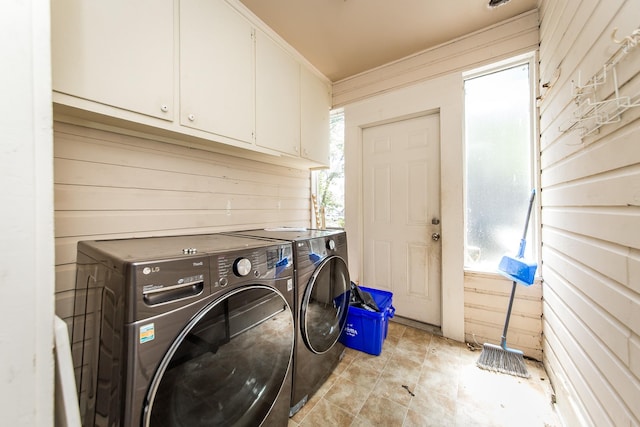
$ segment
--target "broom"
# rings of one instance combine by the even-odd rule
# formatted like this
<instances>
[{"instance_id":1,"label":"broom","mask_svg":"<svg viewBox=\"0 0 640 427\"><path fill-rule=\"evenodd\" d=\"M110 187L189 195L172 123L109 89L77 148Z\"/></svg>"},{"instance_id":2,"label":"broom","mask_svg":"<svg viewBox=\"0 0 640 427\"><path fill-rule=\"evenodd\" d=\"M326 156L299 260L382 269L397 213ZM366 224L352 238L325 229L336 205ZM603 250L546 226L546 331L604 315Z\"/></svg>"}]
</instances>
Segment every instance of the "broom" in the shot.
<instances>
[{"instance_id":1,"label":"broom","mask_svg":"<svg viewBox=\"0 0 640 427\"><path fill-rule=\"evenodd\" d=\"M530 217L535 196L535 188L530 195L529 205L523 234L520 244L518 253L516 257L505 255L500 262L498 269L500 273L512 280L512 287L503 331L500 346L496 345L485 343L480 356L477 362L477 366L484 369L509 374L526 378L530 377L524 361L523 352L519 350L507 347L506 338L513 303L517 284L520 283L526 286L533 284L537 264L524 260L524 254L526 243L526 236Z\"/></svg>"}]
</instances>

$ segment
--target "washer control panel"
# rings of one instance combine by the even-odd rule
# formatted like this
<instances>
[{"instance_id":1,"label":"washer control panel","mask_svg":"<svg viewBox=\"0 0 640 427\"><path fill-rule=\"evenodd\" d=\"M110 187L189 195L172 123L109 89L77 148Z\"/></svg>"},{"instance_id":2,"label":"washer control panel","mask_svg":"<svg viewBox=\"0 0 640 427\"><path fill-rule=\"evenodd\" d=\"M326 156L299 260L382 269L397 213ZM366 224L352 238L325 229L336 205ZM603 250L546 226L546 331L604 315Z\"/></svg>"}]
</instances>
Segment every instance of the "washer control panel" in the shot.
<instances>
[{"instance_id":1,"label":"washer control panel","mask_svg":"<svg viewBox=\"0 0 640 427\"><path fill-rule=\"evenodd\" d=\"M245 283L249 280L261 280L292 276L293 272L292 251L291 243L283 244L278 243L267 247L237 251L213 256L211 261L212 275L216 279L213 283L214 288L228 287L236 284Z\"/></svg>"}]
</instances>

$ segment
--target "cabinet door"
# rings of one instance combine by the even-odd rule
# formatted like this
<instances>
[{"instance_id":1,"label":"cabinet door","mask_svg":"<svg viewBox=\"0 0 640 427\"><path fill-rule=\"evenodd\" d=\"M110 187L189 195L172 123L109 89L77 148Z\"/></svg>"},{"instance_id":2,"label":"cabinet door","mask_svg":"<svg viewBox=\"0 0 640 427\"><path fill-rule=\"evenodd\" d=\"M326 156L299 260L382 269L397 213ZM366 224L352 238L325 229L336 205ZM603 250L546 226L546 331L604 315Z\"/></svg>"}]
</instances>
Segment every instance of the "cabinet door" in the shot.
<instances>
[{"instance_id":1,"label":"cabinet door","mask_svg":"<svg viewBox=\"0 0 640 427\"><path fill-rule=\"evenodd\" d=\"M173 120L174 72L174 41L173 0L120 0L98 1L74 0L52 0L51 6L52 22L52 83L54 91L155 117Z\"/></svg>"},{"instance_id":2,"label":"cabinet door","mask_svg":"<svg viewBox=\"0 0 640 427\"><path fill-rule=\"evenodd\" d=\"M301 77L301 156L325 166L329 166L330 160L330 124L331 90L329 86L323 81L306 68L302 68Z\"/></svg>"},{"instance_id":3,"label":"cabinet door","mask_svg":"<svg viewBox=\"0 0 640 427\"><path fill-rule=\"evenodd\" d=\"M252 144L255 119L254 55L253 27L250 23L223 0L180 0L180 121L182 125L205 131Z\"/></svg>"},{"instance_id":4,"label":"cabinet door","mask_svg":"<svg viewBox=\"0 0 640 427\"><path fill-rule=\"evenodd\" d=\"M296 156L300 156L300 65L293 57L264 33L256 31L256 144L268 148Z\"/></svg>"}]
</instances>

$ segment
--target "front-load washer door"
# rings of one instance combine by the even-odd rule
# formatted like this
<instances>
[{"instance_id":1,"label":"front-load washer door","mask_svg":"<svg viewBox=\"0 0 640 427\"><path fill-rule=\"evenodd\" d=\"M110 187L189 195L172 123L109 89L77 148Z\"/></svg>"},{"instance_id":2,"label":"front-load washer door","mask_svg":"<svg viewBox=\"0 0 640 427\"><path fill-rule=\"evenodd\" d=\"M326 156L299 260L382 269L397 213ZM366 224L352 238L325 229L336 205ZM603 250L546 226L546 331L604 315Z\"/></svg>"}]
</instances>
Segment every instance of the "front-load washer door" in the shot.
<instances>
[{"instance_id":1,"label":"front-load washer door","mask_svg":"<svg viewBox=\"0 0 640 427\"><path fill-rule=\"evenodd\" d=\"M330 256L322 261L312 275L306 287L300 310L300 318L301 334L308 348L313 352L319 354L327 352L338 341L347 319L350 291L350 278L347 265L343 258L336 256Z\"/></svg>"},{"instance_id":2,"label":"front-load washer door","mask_svg":"<svg viewBox=\"0 0 640 427\"><path fill-rule=\"evenodd\" d=\"M162 361L151 383L145 404L143 426L159 427L238 426L259 426L268 416L282 389L290 390L290 366L292 358L295 328L291 309L282 295L273 288L256 285L231 291L226 295L210 304L191 320L174 342ZM290 395L285 391L286 408L288 412Z\"/></svg>"}]
</instances>

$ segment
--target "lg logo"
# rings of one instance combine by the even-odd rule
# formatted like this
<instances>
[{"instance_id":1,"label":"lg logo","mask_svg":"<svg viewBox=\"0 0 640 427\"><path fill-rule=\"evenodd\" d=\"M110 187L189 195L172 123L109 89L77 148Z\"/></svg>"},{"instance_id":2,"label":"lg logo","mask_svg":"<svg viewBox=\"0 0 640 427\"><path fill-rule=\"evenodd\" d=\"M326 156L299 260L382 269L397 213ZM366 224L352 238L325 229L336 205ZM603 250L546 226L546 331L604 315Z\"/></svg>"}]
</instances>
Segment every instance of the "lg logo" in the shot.
<instances>
[{"instance_id":1,"label":"lg logo","mask_svg":"<svg viewBox=\"0 0 640 427\"><path fill-rule=\"evenodd\" d=\"M156 267L145 267L143 270L143 274L147 275L151 273L155 273L160 271L160 267Z\"/></svg>"}]
</instances>

